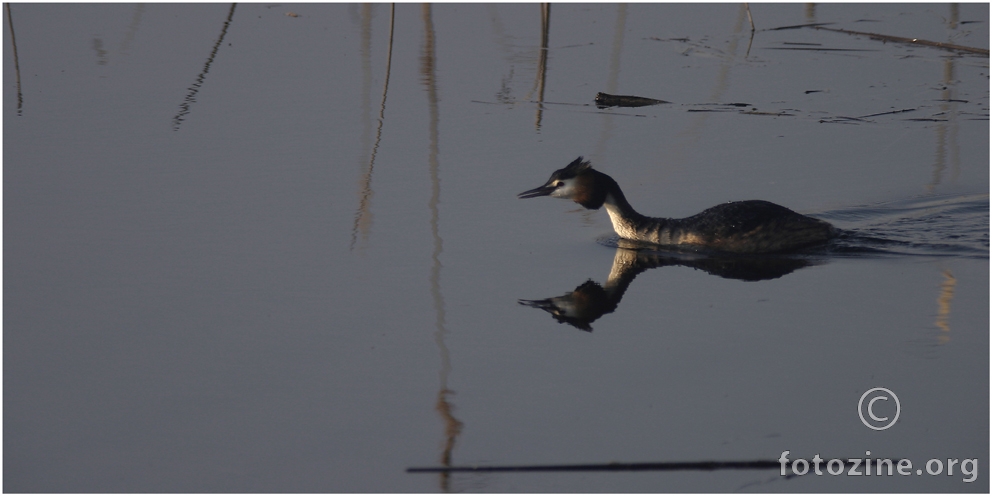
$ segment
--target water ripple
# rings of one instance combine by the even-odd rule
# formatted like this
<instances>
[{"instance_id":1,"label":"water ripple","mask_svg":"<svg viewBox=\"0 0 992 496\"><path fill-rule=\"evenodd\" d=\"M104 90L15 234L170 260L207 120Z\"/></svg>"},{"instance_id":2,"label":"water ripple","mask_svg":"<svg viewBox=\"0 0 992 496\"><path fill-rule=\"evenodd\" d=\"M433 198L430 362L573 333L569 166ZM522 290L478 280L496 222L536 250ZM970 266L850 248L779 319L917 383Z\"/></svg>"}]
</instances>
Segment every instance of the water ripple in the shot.
<instances>
[{"instance_id":1,"label":"water ripple","mask_svg":"<svg viewBox=\"0 0 992 496\"><path fill-rule=\"evenodd\" d=\"M989 246L990 205L988 194L957 196L928 196L875 205L840 209L814 215L831 222L845 231L828 249L832 252L872 252L882 254L893 254L935 256L961 256L971 258L989 258Z\"/></svg>"}]
</instances>

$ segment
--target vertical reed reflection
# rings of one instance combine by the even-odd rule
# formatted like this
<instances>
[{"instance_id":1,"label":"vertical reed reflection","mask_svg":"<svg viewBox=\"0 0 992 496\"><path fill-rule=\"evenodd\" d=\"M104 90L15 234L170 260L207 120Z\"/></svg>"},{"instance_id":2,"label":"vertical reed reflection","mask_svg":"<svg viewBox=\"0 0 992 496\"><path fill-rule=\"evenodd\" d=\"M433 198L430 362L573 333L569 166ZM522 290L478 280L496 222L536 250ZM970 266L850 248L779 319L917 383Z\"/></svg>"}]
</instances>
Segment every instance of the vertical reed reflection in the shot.
<instances>
[{"instance_id":1,"label":"vertical reed reflection","mask_svg":"<svg viewBox=\"0 0 992 496\"><path fill-rule=\"evenodd\" d=\"M11 37L15 72L17 95L17 115L22 116L23 98L19 66L19 60L17 50L17 45L14 30L11 11L11 5L8 1L5 6Z\"/></svg>"},{"instance_id":2,"label":"vertical reed reflection","mask_svg":"<svg viewBox=\"0 0 992 496\"><path fill-rule=\"evenodd\" d=\"M627 3L617 4L617 16L614 29L607 84L606 82L606 93L617 93L619 74L622 55L627 14Z\"/></svg>"},{"instance_id":3,"label":"vertical reed reflection","mask_svg":"<svg viewBox=\"0 0 992 496\"><path fill-rule=\"evenodd\" d=\"M440 289L440 277L441 267L440 256L443 251L443 240L439 234L439 211L438 207L440 194L439 165L439 122L438 95L436 73L436 55L435 34L432 18L432 8L430 4L423 4L421 10L424 26L424 42L423 53L420 59L422 79L427 94L429 117L429 153L428 160L431 183L431 195L428 203L430 214L430 224L433 243L430 288L435 314L435 326L434 339L440 353L441 367L439 374L439 388L436 401L436 408L445 425L444 440L440 461L443 466L451 466L452 454L463 425L454 415L454 406L449 397L455 393L448 388L448 380L451 370L450 354L445 342L445 338L447 334L444 299ZM450 492L450 473L439 472L441 491Z\"/></svg>"},{"instance_id":4,"label":"vertical reed reflection","mask_svg":"<svg viewBox=\"0 0 992 496\"><path fill-rule=\"evenodd\" d=\"M144 4L137 4L135 6L133 14L124 37L118 49L119 53L126 55L134 39L145 8Z\"/></svg>"},{"instance_id":5,"label":"vertical reed reflection","mask_svg":"<svg viewBox=\"0 0 992 496\"><path fill-rule=\"evenodd\" d=\"M372 83L371 45L372 37L372 21L374 5L366 3L361 5L360 22L360 55L362 71L361 110L362 132L360 140L360 149L363 153L358 157L359 167L363 171L359 187L359 197L364 189L361 185L371 181L371 173L369 169L371 165L372 127L371 89ZM372 214L367 207L362 207L360 198L359 210L364 212L360 217L353 229L350 246L353 250L359 233L363 240L367 240L372 220Z\"/></svg>"},{"instance_id":6,"label":"vertical reed reflection","mask_svg":"<svg viewBox=\"0 0 992 496\"><path fill-rule=\"evenodd\" d=\"M101 38L95 37L92 42L92 47L96 55L97 59L97 65L107 65L108 61L107 56L108 51L103 48L103 42Z\"/></svg>"},{"instance_id":7,"label":"vertical reed reflection","mask_svg":"<svg viewBox=\"0 0 992 496\"><path fill-rule=\"evenodd\" d=\"M359 204L356 210L350 246L350 250L354 250L359 231L362 232L363 242L367 240L372 221L370 206L373 193L371 185L375 159L381 139L383 129L391 66L391 58L393 45L395 14L395 4L391 4L390 19L385 79L375 139L366 170L361 180L359 196Z\"/></svg>"},{"instance_id":8,"label":"vertical reed reflection","mask_svg":"<svg viewBox=\"0 0 992 496\"><path fill-rule=\"evenodd\" d=\"M537 77L536 80L538 88L536 121L535 124L536 131L540 131L541 123L543 115L543 105L546 77L550 16L550 3L542 3L540 7L541 9L541 48L539 53Z\"/></svg>"},{"instance_id":9,"label":"vertical reed reflection","mask_svg":"<svg viewBox=\"0 0 992 496\"><path fill-rule=\"evenodd\" d=\"M956 177L960 170L960 151L957 138L958 132L957 105L954 90L956 57L946 56L942 60L943 67L940 115L946 116L946 121L938 122L935 127L936 133L936 147L931 181L926 186L926 191L931 194L943 180L949 161L952 167L952 179ZM957 4L951 4L947 24L949 31L948 40L952 42L959 22Z\"/></svg>"},{"instance_id":10,"label":"vertical reed reflection","mask_svg":"<svg viewBox=\"0 0 992 496\"><path fill-rule=\"evenodd\" d=\"M188 89L188 93L179 107L180 111L173 119L173 130L178 131L179 127L191 109L191 105L197 101L195 97L205 80L206 76L232 21L237 3L233 3L230 8L229 12L217 40L214 44L202 71L196 78L194 82Z\"/></svg>"},{"instance_id":11,"label":"vertical reed reflection","mask_svg":"<svg viewBox=\"0 0 992 496\"><path fill-rule=\"evenodd\" d=\"M608 75L605 92L612 94L617 94L618 82L623 50L624 35L627 15L627 4L617 4L617 15L614 30ZM594 149L592 157L604 155L606 144L611 141L614 127L614 116L608 113L603 113L603 129L599 140Z\"/></svg>"},{"instance_id":12,"label":"vertical reed reflection","mask_svg":"<svg viewBox=\"0 0 992 496\"><path fill-rule=\"evenodd\" d=\"M959 4L955 3L951 3L949 6L949 16L947 20L949 28L953 30L957 30L959 19Z\"/></svg>"},{"instance_id":13,"label":"vertical reed reflection","mask_svg":"<svg viewBox=\"0 0 992 496\"><path fill-rule=\"evenodd\" d=\"M747 15L747 8L746 4L742 4L738 12L738 16L732 32L727 50L727 56L722 58L716 82L716 85L710 97L713 102L719 101L729 85L730 75L730 70L734 65L733 63L737 55L740 37Z\"/></svg>"},{"instance_id":14,"label":"vertical reed reflection","mask_svg":"<svg viewBox=\"0 0 992 496\"><path fill-rule=\"evenodd\" d=\"M719 102L729 85L730 71L737 56L741 33L747 17L747 8L741 3L736 21L732 31L726 54L722 59L713 90L710 95L710 102ZM709 116L707 112L697 112L686 128L679 132L674 150L658 155L666 158L665 163L673 167L686 161L686 149L695 146L702 134L703 128Z\"/></svg>"},{"instance_id":15,"label":"vertical reed reflection","mask_svg":"<svg viewBox=\"0 0 992 496\"><path fill-rule=\"evenodd\" d=\"M950 304L954 295L954 289L956 285L956 279L953 275L950 270L944 270L942 273L944 280L940 287L939 295L937 300L938 308L938 312L935 322L935 326L943 332L937 337L937 343L942 345L950 341L950 327L948 322L950 314Z\"/></svg>"}]
</instances>

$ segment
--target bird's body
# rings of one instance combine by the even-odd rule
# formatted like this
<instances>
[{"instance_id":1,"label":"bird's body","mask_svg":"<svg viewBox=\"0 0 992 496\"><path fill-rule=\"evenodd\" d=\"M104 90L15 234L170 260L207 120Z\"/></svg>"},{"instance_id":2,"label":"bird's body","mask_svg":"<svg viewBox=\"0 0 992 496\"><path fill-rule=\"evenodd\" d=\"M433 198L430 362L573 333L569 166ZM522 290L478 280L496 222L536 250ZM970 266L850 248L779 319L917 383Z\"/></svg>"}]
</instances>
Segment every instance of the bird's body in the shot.
<instances>
[{"instance_id":1,"label":"bird's body","mask_svg":"<svg viewBox=\"0 0 992 496\"><path fill-rule=\"evenodd\" d=\"M598 209L605 206L617 234L623 238L648 242L660 245L708 249L726 252L749 253L781 252L823 242L836 235L836 229L826 222L802 215L770 202L759 200L731 202L712 207L696 215L680 219L647 217L635 211L626 199L618 184L609 176L594 169L580 157L564 168L555 171L545 185L519 194L519 198L546 196L570 199L589 209Z\"/></svg>"}]
</instances>

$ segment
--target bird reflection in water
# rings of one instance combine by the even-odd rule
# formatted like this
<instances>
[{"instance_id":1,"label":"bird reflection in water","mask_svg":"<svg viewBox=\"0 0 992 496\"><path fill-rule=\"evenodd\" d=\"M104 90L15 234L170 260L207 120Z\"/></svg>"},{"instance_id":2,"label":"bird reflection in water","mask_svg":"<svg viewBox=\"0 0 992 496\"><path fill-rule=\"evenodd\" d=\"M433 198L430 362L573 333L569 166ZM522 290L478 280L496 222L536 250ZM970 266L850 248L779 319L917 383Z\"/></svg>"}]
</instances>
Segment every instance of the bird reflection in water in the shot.
<instances>
[{"instance_id":1,"label":"bird reflection in water","mask_svg":"<svg viewBox=\"0 0 992 496\"><path fill-rule=\"evenodd\" d=\"M605 314L615 311L628 287L640 273L650 269L669 266L691 267L719 277L748 281L759 281L779 278L799 269L818 264L816 260L797 255L757 255L749 256L718 254L704 254L693 252L658 252L645 243L620 238L609 242L617 246L612 268L606 282L602 285L590 279L562 296L536 300L519 300L519 304L548 311L559 323L566 323L583 331L592 332L591 324Z\"/></svg>"}]
</instances>

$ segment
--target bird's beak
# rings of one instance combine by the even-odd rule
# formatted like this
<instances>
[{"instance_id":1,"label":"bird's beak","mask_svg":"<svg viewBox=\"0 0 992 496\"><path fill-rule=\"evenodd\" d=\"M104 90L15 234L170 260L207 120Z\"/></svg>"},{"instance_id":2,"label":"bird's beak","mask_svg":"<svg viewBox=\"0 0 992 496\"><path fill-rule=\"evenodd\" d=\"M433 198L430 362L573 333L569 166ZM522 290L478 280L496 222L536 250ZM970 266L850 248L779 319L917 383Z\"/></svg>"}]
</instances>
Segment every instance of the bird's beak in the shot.
<instances>
[{"instance_id":1,"label":"bird's beak","mask_svg":"<svg viewBox=\"0 0 992 496\"><path fill-rule=\"evenodd\" d=\"M531 198L549 195L557 188L548 184L543 185L543 186L523 192L517 195L519 199Z\"/></svg>"},{"instance_id":2,"label":"bird's beak","mask_svg":"<svg viewBox=\"0 0 992 496\"><path fill-rule=\"evenodd\" d=\"M554 313L557 309L553 301L550 297L546 299L538 300L531 300L519 299L518 302L521 305L529 306L529 307L542 309L543 310Z\"/></svg>"}]
</instances>

